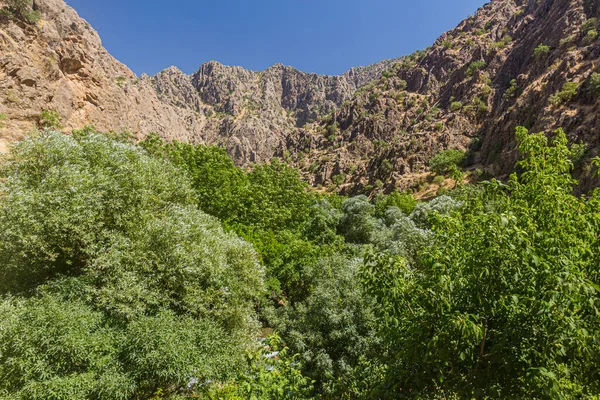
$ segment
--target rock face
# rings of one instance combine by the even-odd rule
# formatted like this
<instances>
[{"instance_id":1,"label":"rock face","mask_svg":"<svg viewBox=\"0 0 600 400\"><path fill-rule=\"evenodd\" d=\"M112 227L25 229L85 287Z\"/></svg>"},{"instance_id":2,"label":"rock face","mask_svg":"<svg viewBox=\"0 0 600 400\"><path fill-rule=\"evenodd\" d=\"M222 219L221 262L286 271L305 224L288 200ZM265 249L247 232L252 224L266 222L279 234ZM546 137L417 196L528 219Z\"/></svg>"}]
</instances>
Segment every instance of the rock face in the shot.
<instances>
[{"instance_id":1,"label":"rock face","mask_svg":"<svg viewBox=\"0 0 600 400\"><path fill-rule=\"evenodd\" d=\"M310 150L312 167L307 175L313 182L327 184L335 174L343 189L353 191L357 188L398 187L404 189L419 183L431 157L440 150L451 148L469 149L469 163L500 178L513 171L517 157L514 129L521 124L537 132L564 128L573 144L583 144L588 149L576 163L576 173L585 189L598 184L590 174L589 160L600 153L600 87L592 85L592 74L600 72L600 43L598 39L600 0L496 0L487 4L453 30L441 36L432 47L404 58L384 73L382 78L358 91L352 99L314 128L314 132L329 132L330 140L320 139ZM565 83L575 88L571 96L564 93Z\"/></svg>"},{"instance_id":2,"label":"rock face","mask_svg":"<svg viewBox=\"0 0 600 400\"><path fill-rule=\"evenodd\" d=\"M350 98L357 88L377 78L393 61L387 61L368 67L355 69L342 76L330 77L306 74L292 68L276 65L263 72L252 72L239 67L227 67L215 62L206 63L192 76L186 75L173 66L152 77L139 77L105 51L97 32L62 0L36 0L34 6L42 12L42 20L33 26L12 18L2 17L0 25L0 113L8 118L0 127L0 151L5 150L7 142L19 139L29 130L36 127L39 116L43 110L50 109L60 114L65 132L91 124L100 130L129 131L140 137L154 131L166 139L215 144L226 147L240 165L267 160L283 152L289 133L320 115L331 111Z\"/></svg>"},{"instance_id":3,"label":"rock face","mask_svg":"<svg viewBox=\"0 0 600 400\"><path fill-rule=\"evenodd\" d=\"M0 113L6 116L7 120L0 129L0 140L7 141L18 139L25 132L36 126L39 115L45 109L55 110L62 118L65 131L91 124L102 130L127 130L141 134L151 131L159 132L166 137L193 141L199 136L204 121L186 109L169 106L160 101L149 79L140 79L125 66L114 59L102 46L100 38L88 23L78 17L77 13L61 0L37 0L34 5L42 12L43 18L37 25L32 26L12 18L3 17L0 21Z\"/></svg>"},{"instance_id":4,"label":"rock face","mask_svg":"<svg viewBox=\"0 0 600 400\"><path fill-rule=\"evenodd\" d=\"M600 95L591 82L593 73L599 73L600 43L598 39L600 0L493 0L453 30L441 36L432 47L409 56L351 70L340 76L311 75L279 64L259 73L210 61L189 77L173 66L152 77L138 77L106 52L96 32L61 0L36 0L34 6L42 12L42 20L33 26L9 17L0 18L0 111L7 119L0 122L0 151L35 126L42 110L53 109L62 117L65 132L90 124L101 130L127 130L140 137L154 131L166 139L219 145L226 148L240 166L280 157L300 168L312 184L334 185L341 191L405 189L419 183L431 157L440 150L451 148L470 149L470 164L496 175L504 175L512 171L517 157L513 130L520 124L539 132L564 127L573 143L584 143L588 149L579 161L579 176L586 187L597 184L590 176L587 159L600 153ZM560 93L567 82L576 88L570 95Z\"/></svg>"},{"instance_id":5,"label":"rock face","mask_svg":"<svg viewBox=\"0 0 600 400\"><path fill-rule=\"evenodd\" d=\"M260 73L237 67L225 66L215 61L203 64L197 72L189 77L174 67L169 68L149 79L162 103L197 114L203 119L203 129L201 137L203 143L217 144L226 148L239 164L245 165L252 162L268 161L273 157L283 154L288 149L288 140L293 132L315 121L320 117L336 110L346 101L350 100L357 89L379 78L385 69L392 65L396 60L389 60L371 66L354 69L341 76L325 76L304 73L293 68L277 64Z\"/></svg>"}]
</instances>

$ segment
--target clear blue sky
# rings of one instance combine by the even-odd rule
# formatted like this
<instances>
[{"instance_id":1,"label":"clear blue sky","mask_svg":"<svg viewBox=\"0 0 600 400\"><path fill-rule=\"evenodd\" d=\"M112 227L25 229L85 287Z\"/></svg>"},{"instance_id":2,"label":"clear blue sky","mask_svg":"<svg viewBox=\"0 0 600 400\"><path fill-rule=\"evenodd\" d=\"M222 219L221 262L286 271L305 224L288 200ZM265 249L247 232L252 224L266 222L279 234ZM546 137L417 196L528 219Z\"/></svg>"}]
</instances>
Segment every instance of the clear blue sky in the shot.
<instances>
[{"instance_id":1,"label":"clear blue sky","mask_svg":"<svg viewBox=\"0 0 600 400\"><path fill-rule=\"evenodd\" d=\"M452 28L488 1L482 0L204 0L174 0L168 1L134 0L67 0L99 33L108 51L138 74L145 72L151 75L173 64L187 73L192 73L205 61L216 60L228 65L238 65L254 70L262 70L278 62L309 72L324 74L340 74L354 66L367 65L384 59L402 56L431 45L440 34Z\"/></svg>"}]
</instances>

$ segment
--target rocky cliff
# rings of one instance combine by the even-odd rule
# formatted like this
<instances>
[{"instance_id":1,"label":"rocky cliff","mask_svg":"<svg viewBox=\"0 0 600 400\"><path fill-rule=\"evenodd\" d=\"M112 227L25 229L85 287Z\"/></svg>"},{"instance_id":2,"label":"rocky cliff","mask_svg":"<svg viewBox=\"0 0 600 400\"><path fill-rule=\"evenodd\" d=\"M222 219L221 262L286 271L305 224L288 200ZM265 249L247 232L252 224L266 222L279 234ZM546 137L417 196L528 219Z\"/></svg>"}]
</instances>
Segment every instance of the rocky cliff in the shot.
<instances>
[{"instance_id":1,"label":"rocky cliff","mask_svg":"<svg viewBox=\"0 0 600 400\"><path fill-rule=\"evenodd\" d=\"M0 148L35 127L42 110L53 109L61 116L65 132L90 124L102 130L127 130L140 137L154 131L166 139L223 145L241 166L280 157L299 167L311 184L333 186L342 191L406 189L423 183L430 158L440 150L454 148L469 150L469 165L498 176L512 171L516 158L514 128L522 124L536 131L565 128L572 143L582 144L577 172L585 187L595 184L589 171L589 159L600 152L599 130L600 84L599 71L600 43L598 39L600 0L493 0L439 39L430 48L405 57L355 69L340 76L311 75L279 64L259 73L210 61L189 77L173 66L152 77L138 77L106 52L96 32L61 0L35 0L33 7L41 12L42 19L34 25L10 16L0 16L0 113L7 119L0 123Z\"/></svg>"},{"instance_id":2,"label":"rocky cliff","mask_svg":"<svg viewBox=\"0 0 600 400\"><path fill-rule=\"evenodd\" d=\"M344 75L334 77L303 73L290 67L276 65L262 72L249 71L239 67L227 67L213 61L205 64L191 77L172 67L152 77L138 77L124 65L117 61L103 48L100 38L90 25L62 0L36 0L33 7L41 12L42 19L34 25L6 15L0 16L0 113L7 118L0 127L0 146L6 149L6 143L20 138L27 131L35 127L43 110L54 110L60 115L65 132L90 124L101 130L128 131L140 137L154 131L166 139L224 145L241 165L268 160L284 150L289 132L338 107L352 96L356 89L378 78L393 61L385 61L372 66L353 69Z\"/></svg>"},{"instance_id":3,"label":"rocky cliff","mask_svg":"<svg viewBox=\"0 0 600 400\"><path fill-rule=\"evenodd\" d=\"M513 170L517 157L514 131L517 125L523 125L534 131L550 132L561 127L565 129L572 143L578 145L580 150L576 172L585 188L597 184L590 174L589 160L600 153L600 75L600 43L598 36L599 0L496 0L487 4L453 30L443 35L429 48L401 60L380 79L357 93L353 99L313 128L313 132L324 132L329 139L322 138L308 149L312 164L310 176L318 183L328 183L333 175L338 183L347 188L399 187L404 188L422 183L429 159L438 151L450 148L468 150L468 164L496 176L504 176Z\"/></svg>"}]
</instances>

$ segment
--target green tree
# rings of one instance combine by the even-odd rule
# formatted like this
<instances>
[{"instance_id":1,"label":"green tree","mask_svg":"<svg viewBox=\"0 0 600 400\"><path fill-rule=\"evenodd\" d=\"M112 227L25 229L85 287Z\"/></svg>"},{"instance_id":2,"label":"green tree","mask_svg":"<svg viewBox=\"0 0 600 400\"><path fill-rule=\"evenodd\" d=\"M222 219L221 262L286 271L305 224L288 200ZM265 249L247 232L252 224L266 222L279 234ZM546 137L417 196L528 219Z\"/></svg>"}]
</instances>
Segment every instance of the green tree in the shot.
<instances>
[{"instance_id":1,"label":"green tree","mask_svg":"<svg viewBox=\"0 0 600 400\"><path fill-rule=\"evenodd\" d=\"M382 350L380 339L376 336L376 330L373 300L357 282L361 263L360 258L348 259L340 254L320 260L313 268L315 276L314 288L306 300L293 305L271 310L267 318L271 326L281 332L287 343L294 352L299 354L300 365L307 376L314 380L317 392L326 398L336 399L343 398L356 398L381 379L381 366L376 360Z\"/></svg>"},{"instance_id":2,"label":"green tree","mask_svg":"<svg viewBox=\"0 0 600 400\"><path fill-rule=\"evenodd\" d=\"M550 51L550 47L546 45L541 44L535 48L533 54L534 58L540 60L544 58L548 55Z\"/></svg>"},{"instance_id":3,"label":"green tree","mask_svg":"<svg viewBox=\"0 0 600 400\"><path fill-rule=\"evenodd\" d=\"M127 398L149 398L160 387L168 397L181 391L191 379L225 379L239 368L242 354L253 338L256 329L255 302L263 292L263 272L252 246L222 229L218 221L197 209L196 196L186 175L166 161L149 157L141 148L89 131L70 136L47 130L17 143L8 157L0 163L0 297L0 392L14 398L49 399Z\"/></svg>"},{"instance_id":4,"label":"green tree","mask_svg":"<svg viewBox=\"0 0 600 400\"><path fill-rule=\"evenodd\" d=\"M570 174L572 166L566 136L562 130L557 131L550 146L545 134L530 134L522 127L516 133L524 159L519 163L524 173L511 176L508 185L493 181L481 196L473 197L457 211L430 219L435 236L432 245L422 252L415 267L408 267L402 259L384 255L374 256L366 266L363 278L370 292L378 300L382 331L391 347L387 394L410 389L424 395L442 393L467 398L591 398L600 394L599 377L599 293L598 252L600 225L597 211L600 199L600 191L595 191L589 200L572 196L574 182Z\"/></svg>"},{"instance_id":5,"label":"green tree","mask_svg":"<svg viewBox=\"0 0 600 400\"><path fill-rule=\"evenodd\" d=\"M550 104L557 106L561 104L567 103L577 96L579 88L579 83L575 82L566 82L563 86L560 91L550 97L549 100Z\"/></svg>"}]
</instances>

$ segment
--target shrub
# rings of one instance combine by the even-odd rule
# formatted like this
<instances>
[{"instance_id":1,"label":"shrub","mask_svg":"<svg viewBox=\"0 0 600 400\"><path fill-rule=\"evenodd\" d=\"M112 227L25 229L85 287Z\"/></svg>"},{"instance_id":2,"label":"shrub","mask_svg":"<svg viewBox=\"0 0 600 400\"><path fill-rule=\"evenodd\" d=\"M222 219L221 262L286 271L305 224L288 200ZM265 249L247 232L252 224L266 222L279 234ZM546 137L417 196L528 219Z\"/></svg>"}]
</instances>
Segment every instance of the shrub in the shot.
<instances>
[{"instance_id":1,"label":"shrub","mask_svg":"<svg viewBox=\"0 0 600 400\"><path fill-rule=\"evenodd\" d=\"M575 167L580 167L584 162L586 157L587 149L587 143L580 143L578 144L572 144L570 148L571 153L570 158L571 161Z\"/></svg>"},{"instance_id":2,"label":"shrub","mask_svg":"<svg viewBox=\"0 0 600 400\"><path fill-rule=\"evenodd\" d=\"M452 166L461 166L465 158L465 152L458 150L454 150L445 150L440 152L433 157L430 162L430 167L433 172L439 175L443 175L447 173Z\"/></svg>"},{"instance_id":3,"label":"shrub","mask_svg":"<svg viewBox=\"0 0 600 400\"><path fill-rule=\"evenodd\" d=\"M405 193L401 193L396 191L386 195L381 195L376 198L375 207L376 205L376 215L381 218L384 217L386 210L392 207L395 207L402 211L406 215L410 215L413 211L417 204L417 202L411 194Z\"/></svg>"},{"instance_id":4,"label":"shrub","mask_svg":"<svg viewBox=\"0 0 600 400\"><path fill-rule=\"evenodd\" d=\"M469 66L466 72L466 75L470 77L471 76L472 76L477 72L485 68L487 66L486 65L485 61L481 60L473 62L472 62Z\"/></svg>"},{"instance_id":5,"label":"shrub","mask_svg":"<svg viewBox=\"0 0 600 400\"><path fill-rule=\"evenodd\" d=\"M60 115L56 111L47 109L42 112L39 117L38 124L40 128L49 129L60 129L63 127L60 125L61 119Z\"/></svg>"},{"instance_id":6,"label":"shrub","mask_svg":"<svg viewBox=\"0 0 600 400\"><path fill-rule=\"evenodd\" d=\"M450 107L450 109L452 112L456 112L462 109L463 105L462 102L458 101L453 101L455 102L451 102Z\"/></svg>"},{"instance_id":7,"label":"shrub","mask_svg":"<svg viewBox=\"0 0 600 400\"><path fill-rule=\"evenodd\" d=\"M345 182L346 178L346 174L340 173L342 174L335 175L332 177L332 181L336 186L340 186L341 185Z\"/></svg>"},{"instance_id":8,"label":"shrub","mask_svg":"<svg viewBox=\"0 0 600 400\"><path fill-rule=\"evenodd\" d=\"M582 31L587 34L588 33L593 30L597 30L598 26L598 22L597 18L590 18L584 23L582 27Z\"/></svg>"},{"instance_id":9,"label":"shrub","mask_svg":"<svg viewBox=\"0 0 600 400\"><path fill-rule=\"evenodd\" d=\"M298 356L290 354L289 349L282 346L282 341L277 334L268 337L261 342L258 348L248 352L246 359L248 367L246 372L235 377L231 382L218 382L208 381L203 383L198 387L191 387L198 390L203 394L198 398L202 399L235 400L247 399L268 400L278 400L284 398L299 400L308 400L312 399L311 393L313 389L312 381L303 376L299 369ZM162 400L162 397L155 396L149 400ZM197 398L197 393L192 397ZM186 396L185 399L192 398Z\"/></svg>"},{"instance_id":10,"label":"shrub","mask_svg":"<svg viewBox=\"0 0 600 400\"><path fill-rule=\"evenodd\" d=\"M476 108L477 112L477 114L480 118L489 112L489 108L486 102L485 102L478 97L474 97L473 104Z\"/></svg>"},{"instance_id":11,"label":"shrub","mask_svg":"<svg viewBox=\"0 0 600 400\"><path fill-rule=\"evenodd\" d=\"M564 48L564 47L569 48L574 45L578 37L577 35L573 34L564 38L559 42L560 46Z\"/></svg>"},{"instance_id":12,"label":"shrub","mask_svg":"<svg viewBox=\"0 0 600 400\"><path fill-rule=\"evenodd\" d=\"M508 89L506 90L503 96L506 99L518 97L519 93L519 90L516 79L512 79L510 82Z\"/></svg>"},{"instance_id":13,"label":"shrub","mask_svg":"<svg viewBox=\"0 0 600 400\"><path fill-rule=\"evenodd\" d=\"M381 172L385 175L386 175L390 174L393 170L394 169L393 165L389 159L386 159L382 160L380 168L381 168Z\"/></svg>"},{"instance_id":14,"label":"shrub","mask_svg":"<svg viewBox=\"0 0 600 400\"><path fill-rule=\"evenodd\" d=\"M453 45L452 41L448 40L444 40L442 43L443 47L446 49L451 49Z\"/></svg>"},{"instance_id":15,"label":"shrub","mask_svg":"<svg viewBox=\"0 0 600 400\"><path fill-rule=\"evenodd\" d=\"M341 256L334 256L320 260L313 271L316 277L311 295L303 302L292 307L281 307L268 313L269 325L281 332L291 350L299 354L300 364L308 377L315 380L320 393L326 398L335 399L344 398L357 389L356 385L369 387L373 384L368 382L381 378L362 371L367 360L376 361L376 356L381 350L382 344L376 335L373 300L357 282L362 260L358 259L347 259ZM363 384L366 377L367 383Z\"/></svg>"},{"instance_id":16,"label":"shrub","mask_svg":"<svg viewBox=\"0 0 600 400\"><path fill-rule=\"evenodd\" d=\"M513 41L512 37L508 35L505 35L500 41L496 42L494 42L492 46L496 48L501 49L505 47Z\"/></svg>"},{"instance_id":17,"label":"shrub","mask_svg":"<svg viewBox=\"0 0 600 400\"><path fill-rule=\"evenodd\" d=\"M400 90L405 90L407 87L407 81L403 80L399 80L398 82L397 80L397 89Z\"/></svg>"},{"instance_id":18,"label":"shrub","mask_svg":"<svg viewBox=\"0 0 600 400\"><path fill-rule=\"evenodd\" d=\"M545 57L549 54L550 48L550 47L546 45L540 44L534 50L533 54L534 58L538 59L539 60Z\"/></svg>"},{"instance_id":19,"label":"shrub","mask_svg":"<svg viewBox=\"0 0 600 400\"><path fill-rule=\"evenodd\" d=\"M438 185L438 186L442 184L445 180L445 177L443 176L437 175L439 176L435 176L433 180L433 184Z\"/></svg>"},{"instance_id":20,"label":"shrub","mask_svg":"<svg viewBox=\"0 0 600 400\"><path fill-rule=\"evenodd\" d=\"M598 32L596 29L592 29L588 31L582 42L582 45L586 46L591 44L595 42L598 37Z\"/></svg>"},{"instance_id":21,"label":"shrub","mask_svg":"<svg viewBox=\"0 0 600 400\"><path fill-rule=\"evenodd\" d=\"M600 97L600 73L593 73L590 78L590 89L593 95L594 94L596 97Z\"/></svg>"},{"instance_id":22,"label":"shrub","mask_svg":"<svg viewBox=\"0 0 600 400\"><path fill-rule=\"evenodd\" d=\"M579 83L575 82L566 82L563 86L561 90L557 93L549 97L549 101L551 105L557 106L561 104L568 103L577 95L579 87Z\"/></svg>"},{"instance_id":23,"label":"shrub","mask_svg":"<svg viewBox=\"0 0 600 400\"><path fill-rule=\"evenodd\" d=\"M327 137L335 136L339 134L339 125L337 121L332 124L327 125L325 132Z\"/></svg>"},{"instance_id":24,"label":"shrub","mask_svg":"<svg viewBox=\"0 0 600 400\"><path fill-rule=\"evenodd\" d=\"M33 24L37 22L41 18L41 14L39 10L32 10L33 0L6 0L6 9L8 12L16 17Z\"/></svg>"},{"instance_id":25,"label":"shrub","mask_svg":"<svg viewBox=\"0 0 600 400\"><path fill-rule=\"evenodd\" d=\"M4 127L5 121L9 120L8 119L6 115L4 114L0 114L0 128Z\"/></svg>"}]
</instances>

